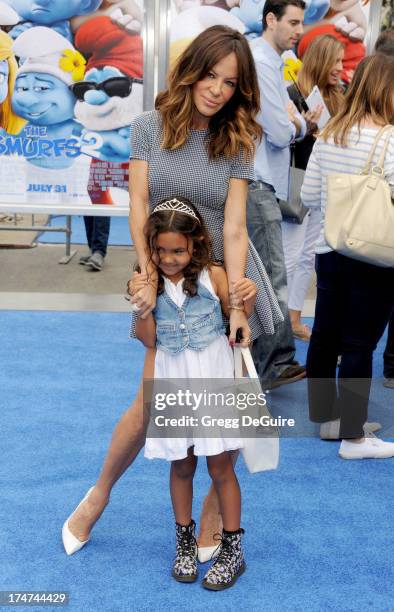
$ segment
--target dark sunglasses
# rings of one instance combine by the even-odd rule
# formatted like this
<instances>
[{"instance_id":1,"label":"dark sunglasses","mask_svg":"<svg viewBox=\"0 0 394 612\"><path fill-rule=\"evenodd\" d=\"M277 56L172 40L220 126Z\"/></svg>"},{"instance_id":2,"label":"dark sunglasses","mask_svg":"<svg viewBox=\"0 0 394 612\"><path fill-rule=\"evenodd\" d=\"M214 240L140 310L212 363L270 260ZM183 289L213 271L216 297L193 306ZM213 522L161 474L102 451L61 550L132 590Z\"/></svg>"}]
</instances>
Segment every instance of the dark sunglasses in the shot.
<instances>
[{"instance_id":1,"label":"dark sunglasses","mask_svg":"<svg viewBox=\"0 0 394 612\"><path fill-rule=\"evenodd\" d=\"M91 90L102 90L110 97L118 96L119 97L127 97L131 92L133 83L143 84L143 79L124 77L114 77L99 83L88 81L83 81L70 85L69 87L76 97L79 100L83 101L86 93Z\"/></svg>"}]
</instances>

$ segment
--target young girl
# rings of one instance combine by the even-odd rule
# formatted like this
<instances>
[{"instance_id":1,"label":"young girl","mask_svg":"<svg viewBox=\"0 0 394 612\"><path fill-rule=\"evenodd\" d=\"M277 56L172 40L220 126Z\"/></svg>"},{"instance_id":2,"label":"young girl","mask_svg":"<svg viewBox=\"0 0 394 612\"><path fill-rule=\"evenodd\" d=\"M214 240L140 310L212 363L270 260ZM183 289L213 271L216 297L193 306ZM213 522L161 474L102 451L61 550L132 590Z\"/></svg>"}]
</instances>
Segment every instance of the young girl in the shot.
<instances>
[{"instance_id":1,"label":"young girl","mask_svg":"<svg viewBox=\"0 0 394 612\"><path fill-rule=\"evenodd\" d=\"M210 238L200 215L187 199L178 197L160 202L152 211L144 228L151 259L159 272L158 295L155 310L145 318L137 318L136 335L147 347L157 347L155 362L154 378L234 378L233 354L225 333L222 312L228 317L230 309L244 309L248 317L253 310L257 286L247 278L236 284L230 294L225 269L212 263ZM242 440L232 438L148 438L145 447L145 455L150 458L164 458L171 461L170 489L176 524L176 554L171 575L179 582L192 582L197 578L197 548L195 538L195 523L192 519L192 490L198 455L206 455L208 470L218 495L223 522L223 530L219 553L203 580L203 586L212 590L221 590L232 586L245 569L241 540L240 516L241 506L240 488L234 471L230 451L242 447ZM132 285L133 296L147 280L145 275L135 272ZM250 338L244 338L240 344L247 345Z\"/></svg>"}]
</instances>

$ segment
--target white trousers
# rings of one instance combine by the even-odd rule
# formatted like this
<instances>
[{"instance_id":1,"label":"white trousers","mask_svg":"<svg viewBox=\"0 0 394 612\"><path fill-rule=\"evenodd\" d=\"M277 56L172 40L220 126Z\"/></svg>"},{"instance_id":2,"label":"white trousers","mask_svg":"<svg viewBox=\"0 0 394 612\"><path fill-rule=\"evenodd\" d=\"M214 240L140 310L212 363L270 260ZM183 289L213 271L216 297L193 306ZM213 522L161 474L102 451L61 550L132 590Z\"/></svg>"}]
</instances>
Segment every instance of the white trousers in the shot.
<instances>
[{"instance_id":1,"label":"white trousers","mask_svg":"<svg viewBox=\"0 0 394 612\"><path fill-rule=\"evenodd\" d=\"M293 310L302 311L304 302L309 286L315 258L315 245L320 233L321 225L321 211L316 209L311 209L304 219L302 224L297 224L282 222L282 234L283 246L287 275L288 297L288 308Z\"/></svg>"}]
</instances>

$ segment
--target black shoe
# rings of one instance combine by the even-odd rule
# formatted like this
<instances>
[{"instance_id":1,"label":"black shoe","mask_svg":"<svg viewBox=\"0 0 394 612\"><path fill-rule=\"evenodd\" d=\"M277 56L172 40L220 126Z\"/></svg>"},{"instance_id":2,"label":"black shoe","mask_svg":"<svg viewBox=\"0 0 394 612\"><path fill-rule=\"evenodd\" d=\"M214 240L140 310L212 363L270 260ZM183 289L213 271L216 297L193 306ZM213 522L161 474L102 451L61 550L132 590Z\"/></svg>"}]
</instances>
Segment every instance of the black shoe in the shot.
<instances>
[{"instance_id":1,"label":"black shoe","mask_svg":"<svg viewBox=\"0 0 394 612\"><path fill-rule=\"evenodd\" d=\"M203 587L209 590L217 591L227 589L234 585L238 577L242 575L246 568L241 543L241 537L245 530L241 529L235 532L228 532L223 529L219 554L206 574L202 583Z\"/></svg>"},{"instance_id":2,"label":"black shoe","mask_svg":"<svg viewBox=\"0 0 394 612\"><path fill-rule=\"evenodd\" d=\"M298 364L294 364L289 366L282 372L280 376L273 380L269 382L269 388L273 389L283 385L289 384L305 378L306 374L306 367Z\"/></svg>"},{"instance_id":3,"label":"black shoe","mask_svg":"<svg viewBox=\"0 0 394 612\"><path fill-rule=\"evenodd\" d=\"M194 582L197 578L198 574L197 569L197 545L195 537L195 522L192 520L189 526L183 526L177 523L176 524L176 554L173 565L172 575L178 582Z\"/></svg>"}]
</instances>

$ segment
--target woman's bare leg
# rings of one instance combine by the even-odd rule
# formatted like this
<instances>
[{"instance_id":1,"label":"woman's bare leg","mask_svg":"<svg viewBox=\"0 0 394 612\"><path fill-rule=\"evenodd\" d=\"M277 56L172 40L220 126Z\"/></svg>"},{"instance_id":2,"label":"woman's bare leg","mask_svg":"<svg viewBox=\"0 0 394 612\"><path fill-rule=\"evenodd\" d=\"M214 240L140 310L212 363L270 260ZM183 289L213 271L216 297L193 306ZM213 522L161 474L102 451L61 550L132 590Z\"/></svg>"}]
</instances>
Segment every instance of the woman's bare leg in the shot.
<instances>
[{"instance_id":1,"label":"woman's bare leg","mask_svg":"<svg viewBox=\"0 0 394 612\"><path fill-rule=\"evenodd\" d=\"M290 319L293 333L295 337L305 341L309 341L311 336L311 330L308 325L302 323L301 318L301 311L299 310L288 309Z\"/></svg>"},{"instance_id":2,"label":"woman's bare leg","mask_svg":"<svg viewBox=\"0 0 394 612\"><path fill-rule=\"evenodd\" d=\"M206 497L205 497L200 518L200 532L197 539L199 547L206 547L217 546L217 540L214 540L214 535L218 533L221 534L223 526L218 497L213 484L212 484ZM231 452L233 465L235 465L239 455L238 451Z\"/></svg>"},{"instance_id":3,"label":"woman's bare leg","mask_svg":"<svg viewBox=\"0 0 394 612\"><path fill-rule=\"evenodd\" d=\"M134 402L122 416L118 422L113 433L109 449L107 454L99 477L87 499L73 514L68 522L68 526L73 535L82 541L88 539L91 530L101 515L109 501L110 494L113 486L130 465L144 445L149 415L144 411L143 400L143 385L141 384ZM145 358L143 378L153 378L155 353L155 349L148 349Z\"/></svg>"}]
</instances>

